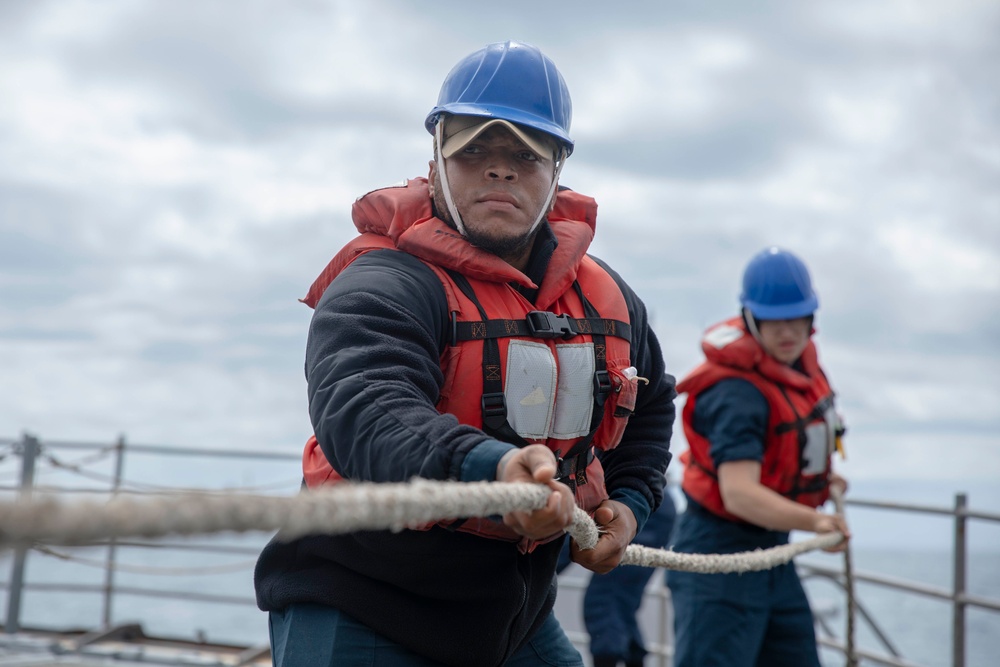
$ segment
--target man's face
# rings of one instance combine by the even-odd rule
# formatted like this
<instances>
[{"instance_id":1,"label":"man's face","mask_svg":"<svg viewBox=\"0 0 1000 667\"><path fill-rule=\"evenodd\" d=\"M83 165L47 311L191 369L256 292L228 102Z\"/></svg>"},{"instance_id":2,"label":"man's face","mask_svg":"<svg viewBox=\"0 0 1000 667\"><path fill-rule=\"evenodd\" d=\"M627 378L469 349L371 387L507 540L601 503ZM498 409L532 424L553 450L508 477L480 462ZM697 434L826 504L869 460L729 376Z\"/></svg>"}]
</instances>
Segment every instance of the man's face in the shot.
<instances>
[{"instance_id":1,"label":"man's face","mask_svg":"<svg viewBox=\"0 0 1000 667\"><path fill-rule=\"evenodd\" d=\"M811 327L811 317L808 316L789 320L759 320L757 323L762 345L767 353L781 362L788 365L793 364L801 355L808 343Z\"/></svg>"},{"instance_id":2,"label":"man's face","mask_svg":"<svg viewBox=\"0 0 1000 667\"><path fill-rule=\"evenodd\" d=\"M502 125L489 128L453 156L444 160L453 200L464 224L467 237L472 244L493 253L521 269L520 260L527 261L534 235L531 228L541 211L549 205L548 196L554 176L554 166L551 156L539 156ZM437 171L441 166L431 160L429 177L437 212L450 222Z\"/></svg>"}]
</instances>

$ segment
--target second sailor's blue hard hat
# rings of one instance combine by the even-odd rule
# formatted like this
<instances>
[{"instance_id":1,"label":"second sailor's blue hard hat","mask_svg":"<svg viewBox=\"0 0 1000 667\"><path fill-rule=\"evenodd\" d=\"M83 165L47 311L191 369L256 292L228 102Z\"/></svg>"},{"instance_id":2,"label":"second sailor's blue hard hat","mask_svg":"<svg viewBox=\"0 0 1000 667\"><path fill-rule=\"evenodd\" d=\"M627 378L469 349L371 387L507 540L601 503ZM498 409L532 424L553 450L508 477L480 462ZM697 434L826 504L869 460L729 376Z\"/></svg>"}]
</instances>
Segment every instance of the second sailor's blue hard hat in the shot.
<instances>
[{"instance_id":1,"label":"second sailor's blue hard hat","mask_svg":"<svg viewBox=\"0 0 1000 667\"><path fill-rule=\"evenodd\" d=\"M449 73L442 84L437 103L425 119L425 126L430 133L434 134L436 124L444 114L464 115L501 119L545 133L553 137L564 147L567 156L572 152L574 143L569 135L572 113L571 99L565 82L552 60L543 54L537 47L517 41L508 41L491 44L465 57Z\"/></svg>"},{"instance_id":2,"label":"second sailor's blue hard hat","mask_svg":"<svg viewBox=\"0 0 1000 667\"><path fill-rule=\"evenodd\" d=\"M775 247L770 247L756 254L749 262L744 272L740 302L757 320L783 320L801 318L812 314L818 309L818 298L812 287L810 275L804 262L791 252Z\"/></svg>"}]
</instances>

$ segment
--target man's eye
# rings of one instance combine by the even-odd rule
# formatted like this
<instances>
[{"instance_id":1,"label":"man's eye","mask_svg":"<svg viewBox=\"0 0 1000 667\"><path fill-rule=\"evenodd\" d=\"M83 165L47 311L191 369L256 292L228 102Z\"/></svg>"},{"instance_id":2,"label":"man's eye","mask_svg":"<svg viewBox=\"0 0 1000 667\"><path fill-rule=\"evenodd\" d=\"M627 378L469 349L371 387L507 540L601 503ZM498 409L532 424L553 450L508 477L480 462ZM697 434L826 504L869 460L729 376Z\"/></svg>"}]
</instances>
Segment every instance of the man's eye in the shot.
<instances>
[{"instance_id":1,"label":"man's eye","mask_svg":"<svg viewBox=\"0 0 1000 667\"><path fill-rule=\"evenodd\" d=\"M519 158L524 160L531 161L536 161L539 159L537 155L530 151L523 151L519 154Z\"/></svg>"},{"instance_id":2,"label":"man's eye","mask_svg":"<svg viewBox=\"0 0 1000 667\"><path fill-rule=\"evenodd\" d=\"M479 145L471 144L466 146L463 150L464 153L475 154L481 153L482 149Z\"/></svg>"}]
</instances>

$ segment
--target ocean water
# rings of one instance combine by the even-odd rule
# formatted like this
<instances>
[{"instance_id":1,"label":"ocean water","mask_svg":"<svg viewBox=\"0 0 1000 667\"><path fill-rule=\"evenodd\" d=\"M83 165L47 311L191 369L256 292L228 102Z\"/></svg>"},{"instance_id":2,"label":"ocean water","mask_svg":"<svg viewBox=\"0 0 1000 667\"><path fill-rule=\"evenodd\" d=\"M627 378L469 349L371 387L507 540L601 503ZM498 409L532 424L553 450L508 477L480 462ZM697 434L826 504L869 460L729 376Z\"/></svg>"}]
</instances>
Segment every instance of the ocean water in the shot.
<instances>
[{"instance_id":1,"label":"ocean water","mask_svg":"<svg viewBox=\"0 0 1000 667\"><path fill-rule=\"evenodd\" d=\"M950 601L894 590L873 583L855 582L855 600L866 609L902 656L914 663L931 667L951 666L952 649L951 636L953 607ZM855 550L851 553L854 572L880 575L950 591L952 586L952 557L950 551L917 551L906 549ZM967 607L966 616L966 667L994 667L1000 663L1000 612ZM981 551L968 554L966 586L970 593L1000 601L1000 552ZM843 637L845 622L844 592L826 579L806 579L805 586L815 611L835 609L829 625L839 637ZM888 653L859 613L855 621L856 646L883 653ZM842 561L842 556L830 554L810 554L799 558L798 562L837 567ZM843 658L832 650L823 650L824 665L843 665Z\"/></svg>"},{"instance_id":2,"label":"ocean water","mask_svg":"<svg viewBox=\"0 0 1000 667\"><path fill-rule=\"evenodd\" d=\"M117 572L114 585L126 588L154 589L175 596L212 594L233 597L231 603L211 603L188 599L157 599L131 594L116 595L111 610L112 623L141 623L146 634L245 645L267 645L267 617L253 603L252 572L253 554L220 554L173 550L119 547L117 562L138 572ZM870 613L904 658L927 667L945 667L951 664L950 634L952 611L949 603L859 582L856 589L856 598ZM103 599L101 593L63 592L28 589L22 599L21 626L66 629L90 629L103 618ZM883 575L947 589L951 584L951 557L948 551L915 551L907 549L853 550L854 571ZM105 549L55 549L59 553L95 563L63 560L51 555L32 553L27 560L26 581L31 584L103 585ZM994 667L1000 654L1000 613L971 609L967 613L967 667ZM968 555L968 590L976 595L1000 600L1000 552L980 551ZM844 635L844 593L824 579L806 579L806 587L813 605L839 637ZM570 585L562 587L556 612L569 632L582 632L580 590ZM171 544L225 544L255 551L265 542L264 536L250 535L215 538L171 539ZM664 619L657 596L651 595L640 612L647 640L656 642ZM885 653L866 624L857 619L856 645ZM838 567L840 556L832 554L806 554L799 562ZM574 565L564 574L564 581L585 582L586 572ZM843 658L834 651L823 650L824 666L844 665ZM663 574L654 575L649 591L663 590ZM11 554L0 556L1 572L10 573ZM651 666L661 664L651 656L646 663ZM6 610L6 590L2 601Z\"/></svg>"}]
</instances>

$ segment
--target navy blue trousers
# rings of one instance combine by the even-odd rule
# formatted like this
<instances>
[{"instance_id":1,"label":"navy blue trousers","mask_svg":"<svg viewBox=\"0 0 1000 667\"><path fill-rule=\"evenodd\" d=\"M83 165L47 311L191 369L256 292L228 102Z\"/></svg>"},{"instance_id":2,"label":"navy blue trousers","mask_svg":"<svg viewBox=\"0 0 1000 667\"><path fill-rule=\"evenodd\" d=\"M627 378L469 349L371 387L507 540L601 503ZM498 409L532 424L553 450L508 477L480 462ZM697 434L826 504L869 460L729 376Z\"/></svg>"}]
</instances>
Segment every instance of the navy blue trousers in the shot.
<instances>
[{"instance_id":1,"label":"navy blue trousers","mask_svg":"<svg viewBox=\"0 0 1000 667\"><path fill-rule=\"evenodd\" d=\"M674 667L819 667L813 618L807 597L792 563L764 571L739 574L700 574L670 571L666 579L671 592L675 617L675 646ZM680 517L674 545L675 551L689 553L733 553L787 544L787 533L778 533L723 520L701 509L689 510Z\"/></svg>"},{"instance_id":2,"label":"navy blue trousers","mask_svg":"<svg viewBox=\"0 0 1000 667\"><path fill-rule=\"evenodd\" d=\"M297 603L279 612L269 613L269 627L274 667L441 667L438 663L423 657L393 642L346 614L332 607L308 603ZM551 613L538 631L520 650L505 663L505 667L583 667L582 657L569 640L555 616Z\"/></svg>"}]
</instances>

